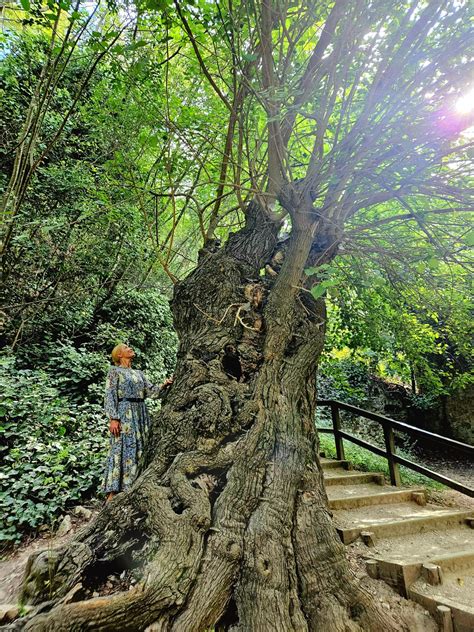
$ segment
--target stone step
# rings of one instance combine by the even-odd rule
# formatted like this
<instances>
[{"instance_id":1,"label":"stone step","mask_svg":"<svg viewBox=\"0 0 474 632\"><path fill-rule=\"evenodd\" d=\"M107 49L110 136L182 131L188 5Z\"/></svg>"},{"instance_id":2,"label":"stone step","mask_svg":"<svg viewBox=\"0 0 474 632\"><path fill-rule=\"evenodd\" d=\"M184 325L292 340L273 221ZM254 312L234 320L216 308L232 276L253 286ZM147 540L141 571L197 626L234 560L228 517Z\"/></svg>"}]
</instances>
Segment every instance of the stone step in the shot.
<instances>
[{"instance_id":1,"label":"stone step","mask_svg":"<svg viewBox=\"0 0 474 632\"><path fill-rule=\"evenodd\" d=\"M474 628L474 568L468 572L444 574L440 584L431 584L422 577L409 587L408 594L409 598L420 604L432 614L439 624L441 632L473 632Z\"/></svg>"},{"instance_id":2,"label":"stone step","mask_svg":"<svg viewBox=\"0 0 474 632\"><path fill-rule=\"evenodd\" d=\"M331 468L324 471L324 482L326 487L336 485L353 485L370 483L374 482L380 485L385 485L385 480L383 474L379 473L346 471L341 468Z\"/></svg>"},{"instance_id":3,"label":"stone step","mask_svg":"<svg viewBox=\"0 0 474 632\"><path fill-rule=\"evenodd\" d=\"M397 545L402 544L401 540L407 540L407 536L400 538L395 538L395 542L389 539L378 542L372 549L368 549L367 570L368 574L375 578L382 579L405 597L407 597L410 586L422 576L424 565L433 566L441 568L441 574L469 571L474 568L474 531L467 527L460 527L441 533L443 544L431 544L438 541L436 532L431 532L428 538L426 533L413 535L407 543L406 547L401 546L396 551ZM384 545L388 550L384 552ZM446 553L446 546L450 547Z\"/></svg>"},{"instance_id":4,"label":"stone step","mask_svg":"<svg viewBox=\"0 0 474 632\"><path fill-rule=\"evenodd\" d=\"M432 563L440 566L444 573L452 573L467 570L474 570L474 544L473 547L451 553L435 557L431 561ZM474 600L474 592L473 594L473 602Z\"/></svg>"},{"instance_id":5,"label":"stone step","mask_svg":"<svg viewBox=\"0 0 474 632\"><path fill-rule=\"evenodd\" d=\"M341 460L325 458L320 458L320 462L323 469L324 470L337 468L341 468L344 470L352 470L352 465L349 461L345 460Z\"/></svg>"},{"instance_id":6,"label":"stone step","mask_svg":"<svg viewBox=\"0 0 474 632\"><path fill-rule=\"evenodd\" d=\"M350 510L336 510L334 514L337 529L343 543L348 544L354 541L365 532L373 534L372 540L376 537L387 537L451 527L464 524L472 515L472 511L463 511L443 508L433 505L421 506L412 502L374 506L367 508L358 508Z\"/></svg>"},{"instance_id":7,"label":"stone step","mask_svg":"<svg viewBox=\"0 0 474 632\"><path fill-rule=\"evenodd\" d=\"M397 564L414 563L423 563L429 561L441 561L445 555L447 559L454 559L458 552L462 552L474 550L474 530L465 523L456 527L445 530L435 529L429 532L429 538L425 532L405 535L397 535L385 538L379 538L374 549L367 549L367 557L386 560Z\"/></svg>"},{"instance_id":8,"label":"stone step","mask_svg":"<svg viewBox=\"0 0 474 632\"><path fill-rule=\"evenodd\" d=\"M360 543L353 545L366 550L367 571L370 576L384 580L404 596L420 604L434 616L441 632L474 632L474 512L428 504L425 490L420 488L401 489L386 484L383 474L353 471L349 463L342 461L321 459L329 507L333 511L337 529L343 542L348 545L360 538L367 546Z\"/></svg>"},{"instance_id":9,"label":"stone step","mask_svg":"<svg viewBox=\"0 0 474 632\"><path fill-rule=\"evenodd\" d=\"M391 486L381 486L373 483L366 485L352 485L344 486L340 485L330 486L327 490L330 508L335 510L340 509L349 509L374 505L387 504L391 504L415 500L421 504L426 502L425 491L421 488L402 489Z\"/></svg>"}]
</instances>

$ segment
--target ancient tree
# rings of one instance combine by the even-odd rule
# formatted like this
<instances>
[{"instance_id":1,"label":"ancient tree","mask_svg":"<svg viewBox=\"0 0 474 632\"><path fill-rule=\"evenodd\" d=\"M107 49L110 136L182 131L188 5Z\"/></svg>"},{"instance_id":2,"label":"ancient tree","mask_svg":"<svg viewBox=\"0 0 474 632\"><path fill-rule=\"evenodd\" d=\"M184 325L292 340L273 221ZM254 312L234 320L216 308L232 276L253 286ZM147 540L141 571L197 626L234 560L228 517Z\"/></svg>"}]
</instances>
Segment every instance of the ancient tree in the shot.
<instances>
[{"instance_id":1,"label":"ancient tree","mask_svg":"<svg viewBox=\"0 0 474 632\"><path fill-rule=\"evenodd\" d=\"M461 132L469 126L468 116L455 110L456 100L466 87L468 33L465 2L438 1L392 3L385 0L302 4L268 1L217 6L207 37L220 36L215 56L195 32L200 10L178 2L167 13L180 27L219 106L227 111L226 132L215 199L209 213L200 216L204 241L195 270L175 284L172 308L180 342L174 383L154 421L143 471L129 493L119 495L66 547L31 559L23 591L29 602L40 606L18 626L28 630L167 630L197 632L209 629L242 631L330 631L398 629L388 612L383 613L352 577L329 513L318 458L318 439L314 424L317 364L324 343L325 313L321 270L348 246L346 228L358 224L365 236L374 222L411 221L419 238L436 240L432 226L449 209L460 213L468 208L467 194L447 162L461 165L471 140ZM133 566L140 569L141 581L134 589L104 597L89 597L107 575ZM216 235L227 191L236 197L246 222L221 245Z\"/></svg>"}]
</instances>

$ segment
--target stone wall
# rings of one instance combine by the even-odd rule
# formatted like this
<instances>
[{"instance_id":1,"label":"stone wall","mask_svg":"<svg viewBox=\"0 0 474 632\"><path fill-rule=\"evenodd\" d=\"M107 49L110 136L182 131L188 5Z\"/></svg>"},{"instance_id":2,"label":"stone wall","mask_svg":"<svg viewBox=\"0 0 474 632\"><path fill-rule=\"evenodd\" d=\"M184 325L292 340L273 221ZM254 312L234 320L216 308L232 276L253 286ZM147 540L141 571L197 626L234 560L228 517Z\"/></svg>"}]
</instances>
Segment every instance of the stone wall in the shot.
<instances>
[{"instance_id":1,"label":"stone wall","mask_svg":"<svg viewBox=\"0 0 474 632\"><path fill-rule=\"evenodd\" d=\"M362 407L398 420L462 442L474 445L474 384L452 395L440 398L438 406L428 409L421 409L414 406L410 398L410 392L401 385L389 383L374 377L369 382L367 401Z\"/></svg>"},{"instance_id":2,"label":"stone wall","mask_svg":"<svg viewBox=\"0 0 474 632\"><path fill-rule=\"evenodd\" d=\"M448 427L452 437L465 443L474 444L474 385L472 384L466 388L449 397L447 397L443 403L445 422Z\"/></svg>"}]
</instances>

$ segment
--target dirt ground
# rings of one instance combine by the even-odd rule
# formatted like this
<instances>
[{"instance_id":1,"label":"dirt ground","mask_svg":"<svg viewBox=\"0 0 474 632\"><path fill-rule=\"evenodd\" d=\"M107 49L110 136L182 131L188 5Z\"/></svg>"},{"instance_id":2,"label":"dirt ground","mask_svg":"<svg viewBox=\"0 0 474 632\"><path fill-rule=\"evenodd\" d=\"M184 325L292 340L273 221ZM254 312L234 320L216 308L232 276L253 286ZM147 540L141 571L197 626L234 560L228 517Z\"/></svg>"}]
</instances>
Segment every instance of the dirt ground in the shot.
<instances>
[{"instance_id":1,"label":"dirt ground","mask_svg":"<svg viewBox=\"0 0 474 632\"><path fill-rule=\"evenodd\" d=\"M400 626L400 631L413 632L434 632L438 631L438 626L426 611L420 606L403 598L382 581L371 579L366 573L360 545L351 545L347 547L350 565L361 586L378 600L383 608L392 614ZM66 534L61 536L46 533L26 542L14 551L5 556L0 563L0 604L15 604L18 597L24 571L29 555L40 550L55 548L64 544L71 539L76 532L88 522L71 514L71 530ZM110 582L104 586L104 592L114 592L125 588L117 582L114 586ZM92 508L91 520L98 512L98 508Z\"/></svg>"},{"instance_id":2,"label":"dirt ground","mask_svg":"<svg viewBox=\"0 0 474 632\"><path fill-rule=\"evenodd\" d=\"M382 608L390 612L404 632L438 632L439 628L437 624L431 616L428 611L413 601L408 600L401 596L387 584L382 580L373 579L368 576L365 570L365 564L362 552L366 554L366 546L355 542L347 547L350 566L355 574L359 581L359 585L372 595L380 602Z\"/></svg>"},{"instance_id":3,"label":"dirt ground","mask_svg":"<svg viewBox=\"0 0 474 632\"><path fill-rule=\"evenodd\" d=\"M474 499L454 490L446 489L442 491L429 490L428 494L429 502L435 503L445 507L449 507L463 509L472 509L474 514Z\"/></svg>"},{"instance_id":4,"label":"dirt ground","mask_svg":"<svg viewBox=\"0 0 474 632\"><path fill-rule=\"evenodd\" d=\"M46 531L34 538L28 540L18 547L13 550L3 554L0 558L0 604L10 603L8 604L16 603L18 597L23 576L27 561L30 555L38 551L57 548L68 542L77 531L89 521L71 514L69 514L71 521L71 530L63 536ZM98 513L97 505L88 508L92 513L90 520Z\"/></svg>"},{"instance_id":5,"label":"dirt ground","mask_svg":"<svg viewBox=\"0 0 474 632\"><path fill-rule=\"evenodd\" d=\"M459 454L454 456L448 454L442 455L439 450L418 449L417 454L417 462L442 475L452 479L469 487L474 489L474 469L470 455Z\"/></svg>"}]
</instances>

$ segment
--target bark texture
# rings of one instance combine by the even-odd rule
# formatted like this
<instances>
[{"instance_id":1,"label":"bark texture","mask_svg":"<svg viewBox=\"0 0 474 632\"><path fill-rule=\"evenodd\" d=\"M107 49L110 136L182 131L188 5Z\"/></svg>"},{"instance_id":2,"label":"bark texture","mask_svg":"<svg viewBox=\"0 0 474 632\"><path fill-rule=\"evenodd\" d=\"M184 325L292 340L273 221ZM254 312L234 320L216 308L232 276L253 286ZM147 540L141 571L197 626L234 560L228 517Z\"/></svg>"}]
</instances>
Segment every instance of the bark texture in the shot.
<instances>
[{"instance_id":1,"label":"bark texture","mask_svg":"<svg viewBox=\"0 0 474 632\"><path fill-rule=\"evenodd\" d=\"M203 248L197 269L176 286L172 307L180 344L174 382L154 423L141 476L127 494L120 494L66 547L31 559L24 586L24 600L39 606L32 615L18 623L16 628L33 631L118 630L202 632L211 628L236 632L339 632L401 629L354 583L329 513L318 458L318 440L313 423L316 399L315 373L324 338L325 304L302 288L302 270L310 259L332 256L329 248L315 248L315 226L294 226L283 263L277 238L278 228L253 204L249 205L246 228L231 236L224 248ZM99 587L106 576L131 567L139 569L142 581L131 590L106 597L84 598ZM265 275L259 274L266 264L282 268Z\"/></svg>"}]
</instances>

